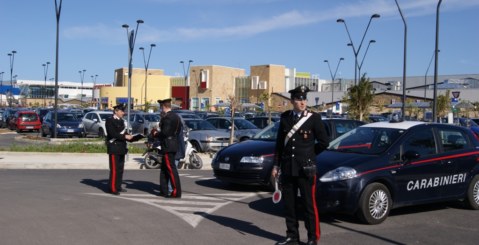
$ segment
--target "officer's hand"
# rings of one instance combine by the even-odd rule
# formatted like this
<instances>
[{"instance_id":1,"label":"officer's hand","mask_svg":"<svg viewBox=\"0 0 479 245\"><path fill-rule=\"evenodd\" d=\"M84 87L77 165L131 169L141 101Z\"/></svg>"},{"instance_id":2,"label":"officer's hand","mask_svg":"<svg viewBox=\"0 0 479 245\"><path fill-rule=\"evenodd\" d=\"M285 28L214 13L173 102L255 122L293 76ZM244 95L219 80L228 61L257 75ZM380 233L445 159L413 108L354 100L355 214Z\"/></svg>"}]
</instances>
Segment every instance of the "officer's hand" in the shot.
<instances>
[{"instance_id":1,"label":"officer's hand","mask_svg":"<svg viewBox=\"0 0 479 245\"><path fill-rule=\"evenodd\" d=\"M272 170L271 175L273 178L277 178L278 176L278 171L279 173L278 169L280 169L276 166L274 166Z\"/></svg>"},{"instance_id":2,"label":"officer's hand","mask_svg":"<svg viewBox=\"0 0 479 245\"><path fill-rule=\"evenodd\" d=\"M126 140L130 140L134 137L132 135L126 134L125 137Z\"/></svg>"}]
</instances>

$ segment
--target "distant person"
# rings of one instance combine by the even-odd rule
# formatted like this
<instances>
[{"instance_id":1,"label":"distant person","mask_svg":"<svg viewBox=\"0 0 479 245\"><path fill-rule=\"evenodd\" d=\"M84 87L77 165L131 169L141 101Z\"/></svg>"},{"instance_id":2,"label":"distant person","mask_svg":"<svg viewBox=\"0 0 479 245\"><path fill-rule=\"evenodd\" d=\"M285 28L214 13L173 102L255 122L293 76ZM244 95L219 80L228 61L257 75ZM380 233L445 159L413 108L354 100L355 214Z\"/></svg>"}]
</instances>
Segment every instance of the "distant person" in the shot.
<instances>
[{"instance_id":1,"label":"distant person","mask_svg":"<svg viewBox=\"0 0 479 245\"><path fill-rule=\"evenodd\" d=\"M126 192L126 189L122 189L121 184L122 184L123 176L124 169L125 157L128 151L127 146L127 141L132 139L134 137L127 133L123 117L125 114L125 104L120 104L113 107L114 111L113 116L106 119L105 125L107 133L106 142L107 148L107 152L109 156L109 167L110 171L109 178L109 187L111 194L118 195L122 192Z\"/></svg>"},{"instance_id":2,"label":"distant person","mask_svg":"<svg viewBox=\"0 0 479 245\"><path fill-rule=\"evenodd\" d=\"M282 193L285 209L286 229L286 240L275 243L278 245L295 245L300 243L300 238L298 229L299 225L298 220L299 214L297 213L298 201L301 201L302 205L305 209L304 220L308 236L308 245L316 245L320 237L320 224L318 211L316 205L316 164L315 159L317 154L321 153L328 145L328 137L321 119L321 115L311 111L306 110L307 102L307 93L310 89L305 86L300 86L290 91L293 110L289 110L281 114L280 124L277 135L274 160L274 166L271 175L275 178L280 177L280 181L282 188ZM300 199L298 196L298 189L300 193Z\"/></svg>"},{"instance_id":3,"label":"distant person","mask_svg":"<svg viewBox=\"0 0 479 245\"><path fill-rule=\"evenodd\" d=\"M181 119L177 114L171 111L171 99L167 99L163 100L157 100L164 115L161 119L160 129L156 136L160 139L161 151L163 153L160 174L160 195L162 196L174 198L181 198L182 191L181 190L181 185L177 168L175 164L175 155L180 150L178 138L180 134L183 136ZM169 182L171 185L171 192L169 192L168 187Z\"/></svg>"}]
</instances>

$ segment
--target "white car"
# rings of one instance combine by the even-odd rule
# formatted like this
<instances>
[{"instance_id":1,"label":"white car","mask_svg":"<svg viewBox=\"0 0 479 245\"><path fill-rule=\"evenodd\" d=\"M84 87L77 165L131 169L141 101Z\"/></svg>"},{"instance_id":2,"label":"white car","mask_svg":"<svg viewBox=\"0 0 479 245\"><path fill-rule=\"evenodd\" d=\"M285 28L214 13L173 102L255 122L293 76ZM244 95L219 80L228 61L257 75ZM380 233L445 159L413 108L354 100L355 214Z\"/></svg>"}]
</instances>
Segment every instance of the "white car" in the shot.
<instances>
[{"instance_id":1,"label":"white car","mask_svg":"<svg viewBox=\"0 0 479 245\"><path fill-rule=\"evenodd\" d=\"M84 123L85 136L92 135L98 136L98 137L102 138L106 136L107 134L105 126L106 119L113 116L113 112L111 111L92 111L87 113L86 113L82 119L83 125Z\"/></svg>"}]
</instances>

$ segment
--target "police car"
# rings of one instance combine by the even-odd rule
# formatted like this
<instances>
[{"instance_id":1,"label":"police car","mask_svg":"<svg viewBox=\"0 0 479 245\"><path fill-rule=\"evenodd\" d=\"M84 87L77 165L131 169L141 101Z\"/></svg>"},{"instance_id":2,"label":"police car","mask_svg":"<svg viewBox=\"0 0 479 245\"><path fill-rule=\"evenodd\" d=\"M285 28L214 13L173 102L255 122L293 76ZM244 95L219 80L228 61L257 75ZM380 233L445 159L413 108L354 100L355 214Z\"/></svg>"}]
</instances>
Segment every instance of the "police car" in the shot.
<instances>
[{"instance_id":1,"label":"police car","mask_svg":"<svg viewBox=\"0 0 479 245\"><path fill-rule=\"evenodd\" d=\"M462 200L472 209L479 210L479 139L468 128L451 125L420 122L404 121L402 122L380 122L367 124L352 130L331 142L327 150L317 156L317 200L319 209L325 211L337 211L352 214L357 214L362 221L369 224L379 224L386 219L391 209L405 206L453 200Z\"/></svg>"}]
</instances>

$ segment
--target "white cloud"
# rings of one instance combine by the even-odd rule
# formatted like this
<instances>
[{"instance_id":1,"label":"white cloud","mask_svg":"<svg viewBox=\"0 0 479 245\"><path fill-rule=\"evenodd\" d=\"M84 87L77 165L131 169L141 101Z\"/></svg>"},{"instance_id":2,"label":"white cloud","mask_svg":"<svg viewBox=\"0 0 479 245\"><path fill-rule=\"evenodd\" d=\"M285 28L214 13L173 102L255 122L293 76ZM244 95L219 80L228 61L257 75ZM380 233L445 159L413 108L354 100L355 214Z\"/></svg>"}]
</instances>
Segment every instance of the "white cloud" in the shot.
<instances>
[{"instance_id":1,"label":"white cloud","mask_svg":"<svg viewBox=\"0 0 479 245\"><path fill-rule=\"evenodd\" d=\"M144 42L186 41L217 38L240 38L257 35L264 33L322 22L334 20L338 18L354 18L358 17L369 16L374 13L379 13L383 18L388 16L400 18L395 2L390 0L365 0L363 1L356 1L350 4L341 4L333 8L314 12L296 10L265 18L259 18L254 21L234 26L224 27L209 27L203 28L183 27L172 30L162 30L145 24L140 27L142 33L139 37L139 41ZM68 38L74 39L83 38L98 39L107 42L123 42L124 31L117 27L111 28L104 24L98 24L94 26L82 26L70 28L64 31L64 35ZM437 0L398 0L404 15L408 17L436 14ZM449 0L442 3L441 8L441 12L459 10L479 5L479 0ZM159 2L172 2L177 0L155 0ZM231 3L236 2L241 0L226 0ZM282 0L262 0L263 2L268 1L284 1Z\"/></svg>"}]
</instances>

